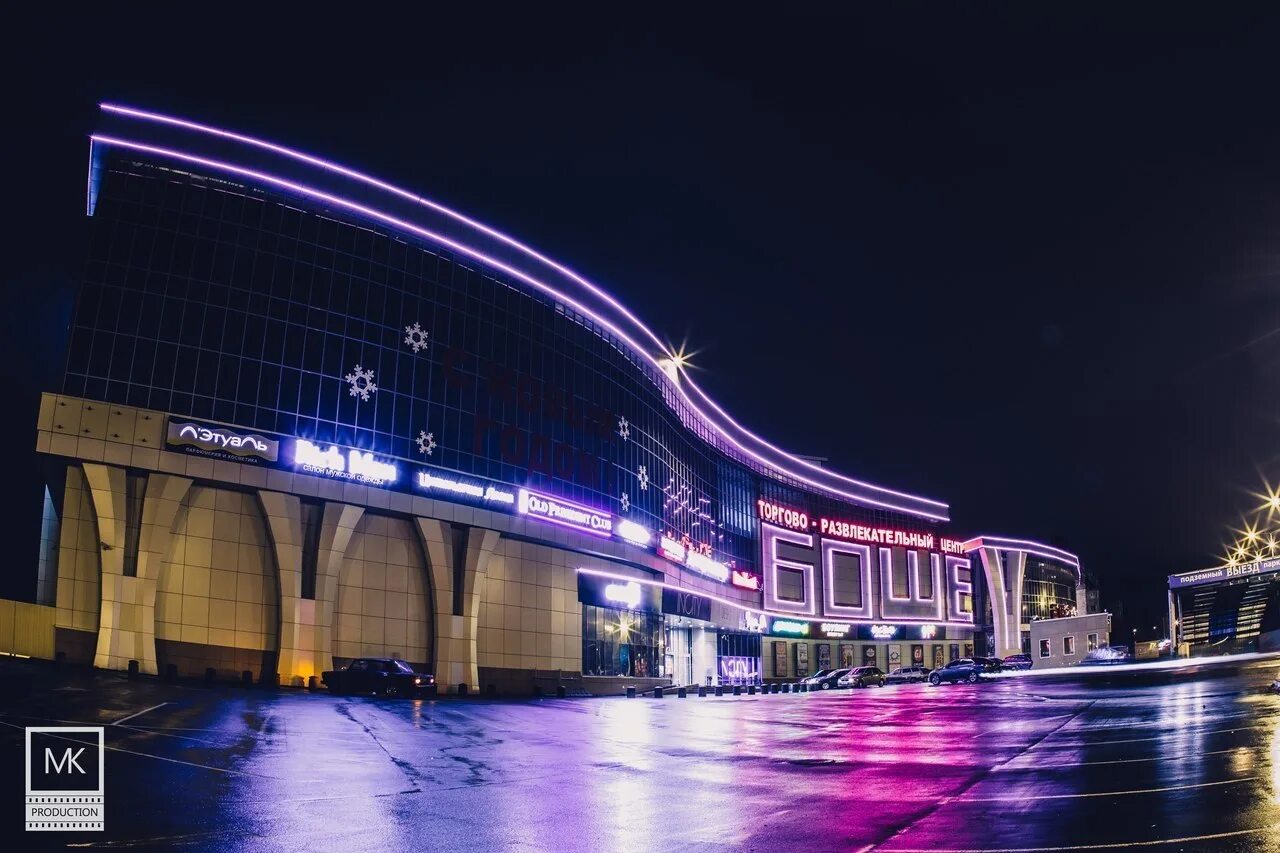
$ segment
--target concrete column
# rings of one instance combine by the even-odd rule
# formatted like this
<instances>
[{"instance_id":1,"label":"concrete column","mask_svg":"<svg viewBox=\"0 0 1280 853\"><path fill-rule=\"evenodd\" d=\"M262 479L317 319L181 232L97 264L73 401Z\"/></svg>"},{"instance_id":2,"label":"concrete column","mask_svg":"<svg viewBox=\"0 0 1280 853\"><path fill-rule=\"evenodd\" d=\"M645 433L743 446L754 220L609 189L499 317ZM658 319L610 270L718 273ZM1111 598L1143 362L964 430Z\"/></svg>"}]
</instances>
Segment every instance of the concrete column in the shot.
<instances>
[{"instance_id":1,"label":"concrete column","mask_svg":"<svg viewBox=\"0 0 1280 853\"><path fill-rule=\"evenodd\" d=\"M1025 552L982 547L979 551L992 607L993 620L995 629L996 656L1003 657L1021 652L1021 604L1025 566Z\"/></svg>"},{"instance_id":2,"label":"concrete column","mask_svg":"<svg viewBox=\"0 0 1280 853\"><path fill-rule=\"evenodd\" d=\"M141 671L153 674L157 672L154 647L154 617L151 623L152 641L149 653L141 640L139 602L146 596L137 578L124 576L126 509L126 472L122 468L85 462L83 469L93 511L98 540L100 576L100 597L99 628L94 660L94 667L113 669L126 669L129 660L138 660ZM152 609L154 605L154 585L151 596Z\"/></svg>"},{"instance_id":3,"label":"concrete column","mask_svg":"<svg viewBox=\"0 0 1280 853\"><path fill-rule=\"evenodd\" d=\"M489 560L500 539L499 532L480 528L467 528L465 549L460 548L456 538L464 533L445 522L433 519L414 518L426 554L431 582L435 632L435 678L442 691L456 691L458 684L467 684L470 690L479 690L477 643L478 617ZM455 577L460 571L461 577L460 608L455 608ZM463 565L457 567L454 553L461 549Z\"/></svg>"},{"instance_id":4,"label":"concrete column","mask_svg":"<svg viewBox=\"0 0 1280 853\"><path fill-rule=\"evenodd\" d=\"M260 490L258 494L271 539L278 576L280 627L278 641L277 671L283 684L305 682L308 677L332 668L332 630L337 590L337 577L354 529L363 513L363 508L339 503L325 503L317 554L315 599L302 598L303 542L301 502L296 495Z\"/></svg>"}]
</instances>

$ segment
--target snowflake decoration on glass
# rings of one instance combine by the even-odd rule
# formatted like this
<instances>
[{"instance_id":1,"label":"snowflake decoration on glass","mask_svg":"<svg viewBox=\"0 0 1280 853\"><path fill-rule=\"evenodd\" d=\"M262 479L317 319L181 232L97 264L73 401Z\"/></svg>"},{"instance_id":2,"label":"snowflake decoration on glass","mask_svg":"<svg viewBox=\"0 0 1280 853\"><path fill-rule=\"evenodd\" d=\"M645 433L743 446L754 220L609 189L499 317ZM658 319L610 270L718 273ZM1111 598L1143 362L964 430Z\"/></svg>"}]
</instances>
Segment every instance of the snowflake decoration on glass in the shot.
<instances>
[{"instance_id":1,"label":"snowflake decoration on glass","mask_svg":"<svg viewBox=\"0 0 1280 853\"><path fill-rule=\"evenodd\" d=\"M624 513L630 510L630 499L628 493L622 493L619 499L622 510Z\"/></svg>"},{"instance_id":2,"label":"snowflake decoration on glass","mask_svg":"<svg viewBox=\"0 0 1280 853\"><path fill-rule=\"evenodd\" d=\"M412 326L405 326L406 335L404 339L404 343L411 347L415 354L428 347L428 332L422 329L419 323L415 322Z\"/></svg>"},{"instance_id":3,"label":"snowflake decoration on glass","mask_svg":"<svg viewBox=\"0 0 1280 853\"><path fill-rule=\"evenodd\" d=\"M425 431L420 431L416 441L420 453L430 456L437 445L433 433L428 433Z\"/></svg>"},{"instance_id":4,"label":"snowflake decoration on glass","mask_svg":"<svg viewBox=\"0 0 1280 853\"><path fill-rule=\"evenodd\" d=\"M629 423L625 417L619 419L618 426L618 433L624 441L629 439L630 431L630 427Z\"/></svg>"},{"instance_id":5,"label":"snowflake decoration on glass","mask_svg":"<svg viewBox=\"0 0 1280 853\"><path fill-rule=\"evenodd\" d=\"M350 385L349 392L351 396L357 396L363 401L368 401L372 393L376 392L377 387L374 381L374 370L362 370L361 365L357 364L353 372L346 375L345 379Z\"/></svg>"},{"instance_id":6,"label":"snowflake decoration on glass","mask_svg":"<svg viewBox=\"0 0 1280 853\"><path fill-rule=\"evenodd\" d=\"M649 484L649 476L645 465L639 465L637 472L637 478L640 491L646 491Z\"/></svg>"}]
</instances>

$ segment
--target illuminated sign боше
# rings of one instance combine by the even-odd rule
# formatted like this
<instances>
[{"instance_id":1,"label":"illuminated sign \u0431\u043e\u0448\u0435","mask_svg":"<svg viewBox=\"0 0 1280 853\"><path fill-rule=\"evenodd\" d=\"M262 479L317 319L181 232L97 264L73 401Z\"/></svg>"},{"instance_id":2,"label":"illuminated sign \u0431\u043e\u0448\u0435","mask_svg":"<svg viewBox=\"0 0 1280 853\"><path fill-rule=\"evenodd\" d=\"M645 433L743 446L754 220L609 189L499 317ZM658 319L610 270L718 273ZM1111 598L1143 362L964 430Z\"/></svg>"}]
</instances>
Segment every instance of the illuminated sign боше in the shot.
<instances>
[{"instance_id":1,"label":"illuminated sign \u0431\u043e\u0448\u0435","mask_svg":"<svg viewBox=\"0 0 1280 853\"><path fill-rule=\"evenodd\" d=\"M595 510L557 498L541 494L522 488L518 495L518 511L533 518L602 537L609 537L613 530L613 517L609 514Z\"/></svg>"},{"instance_id":2,"label":"illuminated sign \u0431\u043e\u0448\u0435","mask_svg":"<svg viewBox=\"0 0 1280 853\"><path fill-rule=\"evenodd\" d=\"M890 639L897 634L897 627L892 625L875 624L871 626L870 631L873 638L878 639Z\"/></svg>"},{"instance_id":3,"label":"illuminated sign \u0431\u043e\u0448\u0435","mask_svg":"<svg viewBox=\"0 0 1280 853\"><path fill-rule=\"evenodd\" d=\"M370 453L348 448L346 455L333 444L323 450L317 445L305 439L295 439L293 455L295 464L305 472L335 478L376 485L382 485L397 480L398 471L395 465L378 460Z\"/></svg>"},{"instance_id":4,"label":"illuminated sign \u0431\u043e\u0448\u0435","mask_svg":"<svg viewBox=\"0 0 1280 853\"><path fill-rule=\"evenodd\" d=\"M417 485L424 490L438 493L443 492L453 495L461 495L479 500L507 505L513 505L515 501L515 493L490 485L483 485L438 475L428 470L420 470L417 475Z\"/></svg>"},{"instance_id":5,"label":"illuminated sign \u0431\u043e\u0448\u0435","mask_svg":"<svg viewBox=\"0 0 1280 853\"><path fill-rule=\"evenodd\" d=\"M803 635L807 636L809 633L809 624L806 622L784 619L774 619L771 625L771 632L778 633L798 635Z\"/></svg>"},{"instance_id":6,"label":"illuminated sign \u0431\u043e\u0448\u0435","mask_svg":"<svg viewBox=\"0 0 1280 853\"><path fill-rule=\"evenodd\" d=\"M242 432L231 428L194 422L175 421L171 419L168 424L167 443L171 446L187 446L214 453L224 453L241 458L254 457L273 462L278 458L278 441L249 432Z\"/></svg>"},{"instance_id":7,"label":"illuminated sign \u0431\u043e\u0448\u0435","mask_svg":"<svg viewBox=\"0 0 1280 853\"><path fill-rule=\"evenodd\" d=\"M761 498L757 502L758 515L761 520L795 530L806 531L810 528L810 519L806 513L776 504Z\"/></svg>"}]
</instances>

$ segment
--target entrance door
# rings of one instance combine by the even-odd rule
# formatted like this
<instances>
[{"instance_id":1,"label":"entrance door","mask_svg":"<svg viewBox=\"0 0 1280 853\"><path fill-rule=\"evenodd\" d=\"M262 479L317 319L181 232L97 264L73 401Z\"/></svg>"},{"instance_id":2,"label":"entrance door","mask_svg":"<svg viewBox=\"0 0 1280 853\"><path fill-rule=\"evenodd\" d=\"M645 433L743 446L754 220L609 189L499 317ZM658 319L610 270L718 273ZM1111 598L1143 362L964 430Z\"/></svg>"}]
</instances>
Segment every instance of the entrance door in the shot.
<instances>
[{"instance_id":1,"label":"entrance door","mask_svg":"<svg viewBox=\"0 0 1280 853\"><path fill-rule=\"evenodd\" d=\"M670 667L668 674L675 685L688 685L693 683L691 629L679 627L668 627L667 654Z\"/></svg>"}]
</instances>

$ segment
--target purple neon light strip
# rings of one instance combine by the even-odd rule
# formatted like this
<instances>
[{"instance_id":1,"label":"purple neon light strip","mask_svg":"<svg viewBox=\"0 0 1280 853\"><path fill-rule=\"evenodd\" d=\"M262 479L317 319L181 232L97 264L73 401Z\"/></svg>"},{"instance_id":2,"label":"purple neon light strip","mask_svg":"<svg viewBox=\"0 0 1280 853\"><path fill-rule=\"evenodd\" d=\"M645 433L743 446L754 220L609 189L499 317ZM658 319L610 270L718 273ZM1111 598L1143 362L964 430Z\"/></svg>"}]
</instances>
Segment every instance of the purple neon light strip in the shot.
<instances>
[{"instance_id":1,"label":"purple neon light strip","mask_svg":"<svg viewBox=\"0 0 1280 853\"><path fill-rule=\"evenodd\" d=\"M644 333L668 358L673 356L657 335L611 295L570 269L539 253L524 243L436 202L342 165L260 139L165 115L103 102L103 110L143 120L167 124L251 145L322 168L365 183L455 219L526 254L571 279L608 304ZM843 475L796 456L757 435L732 418L699 387L682 367L677 366L685 382L737 432L796 464L852 485L946 510L946 503L880 486ZM850 499L938 520L946 520L947 516L876 501L865 496L853 497L825 484L817 483L758 456L727 434L723 426L714 422L698 407L678 383L672 383L693 411L736 447L770 468L775 468L802 481ZM595 313L584 309L583 313L600 322L629 344L637 353L649 359L659 370L660 375L666 375L651 355ZM541 288L567 302L571 300L539 283ZM523 280L529 281L528 276L518 275ZM481 257L478 253L467 251L474 256Z\"/></svg>"},{"instance_id":2,"label":"purple neon light strip","mask_svg":"<svg viewBox=\"0 0 1280 853\"><path fill-rule=\"evenodd\" d=\"M818 618L804 619L802 614L774 611L764 608L754 608L696 589L671 584L660 581L644 579L593 569L578 567L575 572L625 582L632 582L696 594L748 613L760 613L773 617L796 619L803 621L823 621ZM949 627L972 628L972 622L942 622L930 619L905 618L907 619L893 619L839 620L866 624L890 622L909 625L941 624Z\"/></svg>"},{"instance_id":3,"label":"purple neon light strip","mask_svg":"<svg viewBox=\"0 0 1280 853\"><path fill-rule=\"evenodd\" d=\"M815 585L816 567L811 564L788 560L778 557L778 545L781 541L812 549L813 537L809 534L788 530L761 523L761 536L766 561L764 577L764 602L780 611L789 612L794 616L798 614L816 616ZM778 567L799 571L805 579L806 591L805 601L799 603L787 601L778 597Z\"/></svg>"},{"instance_id":4,"label":"purple neon light strip","mask_svg":"<svg viewBox=\"0 0 1280 853\"><path fill-rule=\"evenodd\" d=\"M871 590L872 583L871 546L834 540L822 539L821 544L821 551L824 568L824 589L823 612L825 616L871 619L874 613ZM861 578L863 601L862 606L839 605L835 603L834 557L838 553L850 554L859 556L859 570Z\"/></svg>"},{"instance_id":5,"label":"purple neon light strip","mask_svg":"<svg viewBox=\"0 0 1280 853\"><path fill-rule=\"evenodd\" d=\"M962 593L968 592L972 598L973 585L972 580L968 582L960 581L958 573L959 569L964 568L969 569L971 579L973 570L971 561L960 557L948 556L946 560L947 564L949 587L951 591L949 598L955 614L962 618L965 614L961 606L960 597ZM972 625L974 621L974 614L970 611L968 624Z\"/></svg>"},{"instance_id":6,"label":"purple neon light strip","mask_svg":"<svg viewBox=\"0 0 1280 853\"><path fill-rule=\"evenodd\" d=\"M945 619L946 596L942 593L948 588L943 571L940 555L936 553L930 553L930 563L934 586L934 597L938 606L937 613L939 619Z\"/></svg>"},{"instance_id":7,"label":"purple neon light strip","mask_svg":"<svg viewBox=\"0 0 1280 853\"><path fill-rule=\"evenodd\" d=\"M963 543L966 549L973 547L991 547L1000 550L1018 550L1025 551L1049 558L1064 561L1078 568L1080 564L1078 556L1059 548L1030 540L983 535L972 538Z\"/></svg>"}]
</instances>

